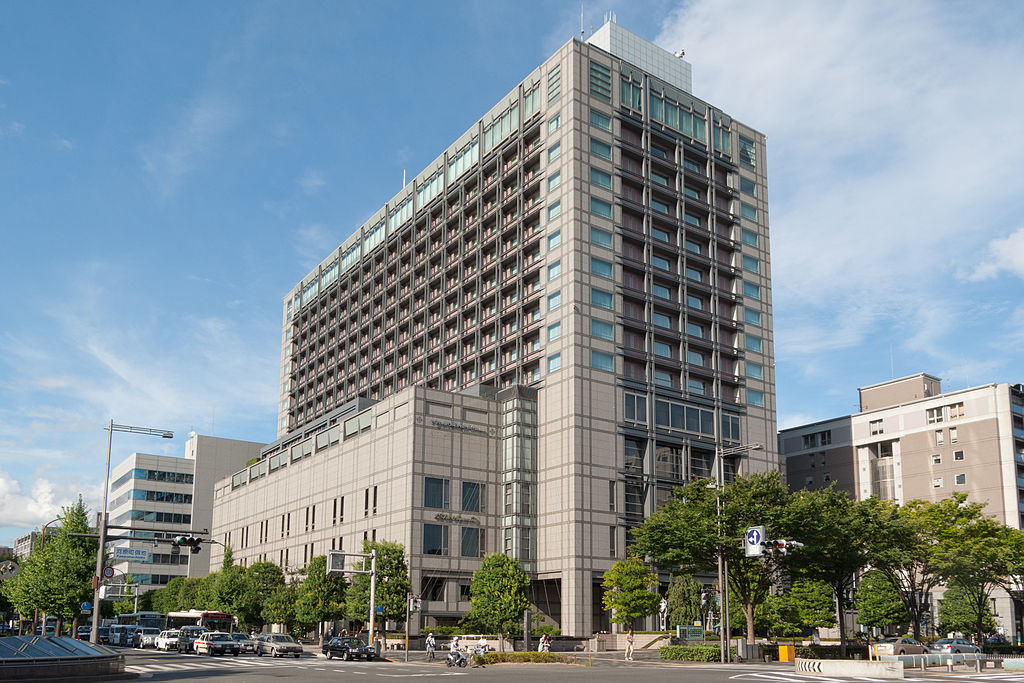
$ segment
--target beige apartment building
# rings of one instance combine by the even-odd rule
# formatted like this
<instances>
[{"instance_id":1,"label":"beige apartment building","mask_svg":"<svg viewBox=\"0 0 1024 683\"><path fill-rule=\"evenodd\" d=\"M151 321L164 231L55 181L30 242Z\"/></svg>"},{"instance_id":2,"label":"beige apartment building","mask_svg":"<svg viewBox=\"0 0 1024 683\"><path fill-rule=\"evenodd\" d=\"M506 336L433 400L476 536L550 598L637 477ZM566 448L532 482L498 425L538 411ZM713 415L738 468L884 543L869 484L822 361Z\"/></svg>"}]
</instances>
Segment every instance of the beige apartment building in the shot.
<instances>
[{"instance_id":1,"label":"beige apartment building","mask_svg":"<svg viewBox=\"0 0 1024 683\"><path fill-rule=\"evenodd\" d=\"M779 434L779 450L784 458L789 489L826 487L833 482L859 501L873 496L902 503L916 499L937 501L957 492L966 493L971 501L986 503L986 511L1002 523L1015 528L1024 528L1024 384L991 384L943 393L940 378L922 373L860 388L860 413L783 430ZM1002 591L994 596L994 612L1007 633L1021 634L1021 614Z\"/></svg>"},{"instance_id":2,"label":"beige apartment building","mask_svg":"<svg viewBox=\"0 0 1024 683\"><path fill-rule=\"evenodd\" d=\"M427 618L446 619L468 608L463 591L479 559L463 556L462 548L505 552L521 562L533 581L535 603L567 634L588 636L609 625L601 601L601 576L626 550L630 531L661 505L681 483L711 474L718 448L728 447L724 476L777 469L775 398L765 136L693 95L689 63L610 22L584 42L572 38L514 88L288 293L283 302L278 441L264 449L263 462L218 485L213 530L246 562L262 557L295 568L332 547L358 548L363 537L403 541L410 555L414 590L426 596ZM522 464L510 466L505 391L529 398L536 423L523 423ZM424 505L427 476L456 488L476 482L486 487L479 514L458 509L460 492L449 491L448 508ZM366 412L371 431L348 435L358 449L324 434L353 417ZM452 405L450 418L431 413L439 405ZM452 460L468 448L477 450L476 459ZM756 441L768 447L755 452L740 447ZM484 437L484 422L504 431ZM408 405L406 417L394 417L399 402Z\"/></svg>"}]
</instances>

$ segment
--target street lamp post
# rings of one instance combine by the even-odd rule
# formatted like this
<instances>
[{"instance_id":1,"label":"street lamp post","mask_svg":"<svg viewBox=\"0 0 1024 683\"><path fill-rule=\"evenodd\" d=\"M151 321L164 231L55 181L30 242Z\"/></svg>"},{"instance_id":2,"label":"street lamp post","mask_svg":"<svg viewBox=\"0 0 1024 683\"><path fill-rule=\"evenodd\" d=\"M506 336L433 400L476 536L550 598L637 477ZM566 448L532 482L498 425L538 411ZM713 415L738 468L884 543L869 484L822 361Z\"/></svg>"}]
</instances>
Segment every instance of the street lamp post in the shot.
<instances>
[{"instance_id":1,"label":"street lamp post","mask_svg":"<svg viewBox=\"0 0 1024 683\"><path fill-rule=\"evenodd\" d=\"M730 632L728 596L728 565L723 548L719 544L718 553L718 580L721 598L720 603L720 653L721 663L727 663L731 660L728 644ZM708 486L716 489L716 514L720 540L722 535L722 507L721 494L724 487L724 457L763 449L763 444L759 443L745 444L733 447L723 448L719 442L716 446L715 483Z\"/></svg>"},{"instance_id":2,"label":"street lamp post","mask_svg":"<svg viewBox=\"0 0 1024 683\"><path fill-rule=\"evenodd\" d=\"M104 567L104 552L107 534L108 516L108 487L110 467L112 436L114 431L151 435L169 439L173 438L173 431L114 424L112 418L107 425L108 434L103 492L103 501L101 519L98 523L99 538L95 574L93 578L93 588L94 592L92 624L90 635L90 642L94 644L98 643L98 634L100 615L100 580Z\"/></svg>"}]
</instances>

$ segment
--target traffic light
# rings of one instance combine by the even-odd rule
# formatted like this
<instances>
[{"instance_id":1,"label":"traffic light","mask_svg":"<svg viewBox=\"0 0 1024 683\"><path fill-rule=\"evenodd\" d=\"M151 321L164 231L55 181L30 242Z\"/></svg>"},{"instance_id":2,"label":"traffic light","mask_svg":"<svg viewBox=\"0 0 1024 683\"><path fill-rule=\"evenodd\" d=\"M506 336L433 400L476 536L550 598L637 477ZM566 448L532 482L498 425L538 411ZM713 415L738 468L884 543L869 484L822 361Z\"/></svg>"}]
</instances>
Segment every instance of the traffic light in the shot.
<instances>
[{"instance_id":1,"label":"traffic light","mask_svg":"<svg viewBox=\"0 0 1024 683\"><path fill-rule=\"evenodd\" d=\"M762 545L767 551L775 551L782 555L785 555L793 549L804 546L804 544L796 541L791 541L782 539L763 540Z\"/></svg>"},{"instance_id":2,"label":"traffic light","mask_svg":"<svg viewBox=\"0 0 1024 683\"><path fill-rule=\"evenodd\" d=\"M199 537L181 535L173 538L171 543L175 546L189 546L191 554L200 552L203 539Z\"/></svg>"}]
</instances>

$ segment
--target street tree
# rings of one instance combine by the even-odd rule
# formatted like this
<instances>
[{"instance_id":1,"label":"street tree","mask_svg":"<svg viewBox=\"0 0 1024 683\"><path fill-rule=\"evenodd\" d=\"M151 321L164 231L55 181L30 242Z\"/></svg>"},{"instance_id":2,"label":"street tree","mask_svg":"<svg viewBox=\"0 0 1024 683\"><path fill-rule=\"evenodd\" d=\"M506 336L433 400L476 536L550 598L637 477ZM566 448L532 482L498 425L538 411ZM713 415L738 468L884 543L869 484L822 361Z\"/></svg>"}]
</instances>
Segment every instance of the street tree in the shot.
<instances>
[{"instance_id":1,"label":"street tree","mask_svg":"<svg viewBox=\"0 0 1024 683\"><path fill-rule=\"evenodd\" d=\"M80 496L75 504L62 508L60 519L61 525L55 539L48 541L41 551L40 571L35 578L45 584L37 588L44 597L42 609L49 615L58 617L58 626L62 626L65 621L73 620L76 627L81 603L93 599L91 580L94 573L97 542L91 539L71 536L74 534L90 534L87 510Z\"/></svg>"},{"instance_id":2,"label":"street tree","mask_svg":"<svg viewBox=\"0 0 1024 683\"><path fill-rule=\"evenodd\" d=\"M667 622L669 626L678 625L690 625L697 621L703 624L705 608L709 601L705 592L705 586L690 575L676 575L671 578L666 592L667 612Z\"/></svg>"},{"instance_id":3,"label":"street tree","mask_svg":"<svg viewBox=\"0 0 1024 683\"><path fill-rule=\"evenodd\" d=\"M786 507L786 526L793 539L801 542L805 545L793 552L790 566L794 575L824 582L832 592L831 602L839 625L840 645L840 656L846 657L847 638L845 613L850 609L857 574L868 564L870 557L869 537L875 501L856 502L833 484L825 489L814 490L802 489L793 494Z\"/></svg>"},{"instance_id":4,"label":"street tree","mask_svg":"<svg viewBox=\"0 0 1024 683\"><path fill-rule=\"evenodd\" d=\"M292 632L297 623L295 607L298 596L298 586L296 581L292 583L280 586L264 600L262 612L263 623L280 624L285 626L287 631Z\"/></svg>"},{"instance_id":5,"label":"street tree","mask_svg":"<svg viewBox=\"0 0 1024 683\"><path fill-rule=\"evenodd\" d=\"M377 627L383 627L383 621L405 622L406 604L411 587L408 576L409 571L405 556L404 546L398 542L366 540L363 544L362 552L366 554L377 551L376 566L377 574L376 581L375 604L380 610L381 620ZM355 574L346 592L345 616L352 621L369 622L370 575L366 574ZM372 567L370 557L354 563L354 569L368 570Z\"/></svg>"},{"instance_id":6,"label":"street tree","mask_svg":"<svg viewBox=\"0 0 1024 683\"><path fill-rule=\"evenodd\" d=\"M524 610L529 607L528 591L530 583L528 577L517 560L500 553L495 553L485 557L479 569L474 572L470 589L471 610L464 617L464 622L478 625L484 631L500 633L503 648L504 634L517 627Z\"/></svg>"},{"instance_id":7,"label":"street tree","mask_svg":"<svg viewBox=\"0 0 1024 683\"><path fill-rule=\"evenodd\" d=\"M866 627L883 628L892 625L907 625L910 620L905 604L887 576L876 570L871 570L862 575L856 589L854 605L858 612L858 621Z\"/></svg>"},{"instance_id":8,"label":"street tree","mask_svg":"<svg viewBox=\"0 0 1024 683\"><path fill-rule=\"evenodd\" d=\"M634 531L635 547L640 554L651 557L659 568L690 574L712 572L716 569L719 552L727 559L730 594L734 594L739 601L745 621L748 642L754 642L754 610L765 600L774 579L787 564L787 556L767 553L761 558L746 558L738 539L742 538L747 527L764 524L770 520L786 520L785 509L789 496L778 472L747 475L725 485L720 493L721 515L718 514L719 491L710 480L698 480L677 489L673 497ZM774 534L786 529L769 529Z\"/></svg>"},{"instance_id":9,"label":"street tree","mask_svg":"<svg viewBox=\"0 0 1024 683\"><path fill-rule=\"evenodd\" d=\"M130 595L112 603L113 607L114 613L118 615L123 614L129 614L135 612L135 597ZM125 577L126 592L130 592L132 588L136 589L134 575L128 574Z\"/></svg>"},{"instance_id":10,"label":"street tree","mask_svg":"<svg viewBox=\"0 0 1024 683\"><path fill-rule=\"evenodd\" d=\"M321 555L313 558L304 570L305 577L299 586L295 610L297 620L308 626L315 626L319 636L320 648L324 643L324 632L323 625L325 621L343 618L345 611L345 601L346 583L343 577L326 575L326 556Z\"/></svg>"},{"instance_id":11,"label":"street tree","mask_svg":"<svg viewBox=\"0 0 1024 683\"><path fill-rule=\"evenodd\" d=\"M979 629L984 633L996 631L997 625L987 601L980 611L980 616L975 600L976 591L956 583L950 583L947 588L938 609L939 627L941 632L960 632L966 634ZM976 642L985 642L981 639Z\"/></svg>"},{"instance_id":12,"label":"street tree","mask_svg":"<svg viewBox=\"0 0 1024 683\"><path fill-rule=\"evenodd\" d=\"M604 609L613 611L611 620L616 623L632 626L637 619L653 614L658 611L660 597L656 591L659 585L658 576L645 565L640 557L634 555L624 560L618 561L604 573L602 585L604 589L602 601Z\"/></svg>"},{"instance_id":13,"label":"street tree","mask_svg":"<svg viewBox=\"0 0 1024 683\"><path fill-rule=\"evenodd\" d=\"M239 618L251 627L261 631L266 622L264 618L264 606L274 593L285 585L284 573L278 565L269 561L261 561L253 564L248 567L245 574L246 581L245 602L239 613Z\"/></svg>"},{"instance_id":14,"label":"street tree","mask_svg":"<svg viewBox=\"0 0 1024 683\"><path fill-rule=\"evenodd\" d=\"M813 629L830 628L836 626L837 616L833 588L824 581L804 577L794 580L788 595L796 611L798 620L802 627Z\"/></svg>"}]
</instances>

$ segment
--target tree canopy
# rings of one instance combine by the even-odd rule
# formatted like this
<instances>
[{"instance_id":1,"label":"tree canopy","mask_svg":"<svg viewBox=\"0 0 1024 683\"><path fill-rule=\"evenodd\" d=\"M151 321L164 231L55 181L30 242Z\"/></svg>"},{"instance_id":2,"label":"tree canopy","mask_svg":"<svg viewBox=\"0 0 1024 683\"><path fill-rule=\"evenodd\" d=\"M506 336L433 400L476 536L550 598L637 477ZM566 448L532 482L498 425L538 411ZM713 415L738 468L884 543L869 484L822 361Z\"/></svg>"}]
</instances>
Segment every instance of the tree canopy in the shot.
<instances>
[{"instance_id":1,"label":"tree canopy","mask_svg":"<svg viewBox=\"0 0 1024 683\"><path fill-rule=\"evenodd\" d=\"M517 560L500 553L485 556L480 568L474 572L470 589L471 610L464 618L465 622L478 625L481 629L503 635L516 627L529 603L528 595L529 579Z\"/></svg>"},{"instance_id":2,"label":"tree canopy","mask_svg":"<svg viewBox=\"0 0 1024 683\"><path fill-rule=\"evenodd\" d=\"M639 556L631 556L625 560L619 561L604 573L603 582L604 593L602 602L605 609L613 611L611 621L632 626L636 619L658 612L660 597L656 591L659 585L658 576L648 568Z\"/></svg>"}]
</instances>

